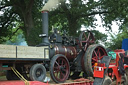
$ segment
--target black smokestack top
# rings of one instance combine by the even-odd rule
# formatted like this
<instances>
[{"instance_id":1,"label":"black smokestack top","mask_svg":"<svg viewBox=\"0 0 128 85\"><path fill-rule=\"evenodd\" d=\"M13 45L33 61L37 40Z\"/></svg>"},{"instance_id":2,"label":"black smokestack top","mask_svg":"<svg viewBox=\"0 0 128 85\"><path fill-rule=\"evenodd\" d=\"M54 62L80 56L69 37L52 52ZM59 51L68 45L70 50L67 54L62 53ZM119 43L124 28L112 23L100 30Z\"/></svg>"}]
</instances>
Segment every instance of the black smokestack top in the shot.
<instances>
[{"instance_id":1,"label":"black smokestack top","mask_svg":"<svg viewBox=\"0 0 128 85\"><path fill-rule=\"evenodd\" d=\"M48 34L48 25L49 27L48 20L48 11L42 11L42 34L43 32L42 37L43 37L42 42L43 45L49 45Z\"/></svg>"}]
</instances>

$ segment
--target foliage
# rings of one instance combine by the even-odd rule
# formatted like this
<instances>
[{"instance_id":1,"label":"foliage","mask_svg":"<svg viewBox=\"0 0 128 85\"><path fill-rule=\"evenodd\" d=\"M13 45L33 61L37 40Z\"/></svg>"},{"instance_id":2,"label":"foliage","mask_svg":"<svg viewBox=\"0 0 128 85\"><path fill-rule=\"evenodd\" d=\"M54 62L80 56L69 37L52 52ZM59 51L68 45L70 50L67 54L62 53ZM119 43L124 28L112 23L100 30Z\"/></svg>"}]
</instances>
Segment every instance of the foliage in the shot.
<instances>
[{"instance_id":1,"label":"foliage","mask_svg":"<svg viewBox=\"0 0 128 85\"><path fill-rule=\"evenodd\" d=\"M124 25L128 21L127 16L128 7L127 6L128 0L85 0L66 0L64 1L69 1L69 3L64 3L60 6L56 10L49 12L50 28L49 26L50 30L48 31L51 31L52 26L61 30L61 31L66 30L72 36L78 36L80 32L79 33L82 24L83 25L87 27L91 26L91 27L95 28L96 24L95 21L97 20L95 16L96 15L98 14L102 19L102 20L104 24L102 25L110 28L108 29L111 29L112 21L121 21ZM39 10L40 10L43 5L43 0L0 0L0 11L3 11L4 14L0 15L0 42L2 42L8 40L4 38L13 36L12 30L14 26L16 23L14 22L18 22L22 24L18 29L20 29L22 30L28 45L35 45L40 43L41 41L41 39L37 36L42 33L41 30L41 22L42 22L41 18L41 14ZM99 37L104 40L104 38L102 38L102 35L99 35L95 37Z\"/></svg>"},{"instance_id":2,"label":"foliage","mask_svg":"<svg viewBox=\"0 0 128 85\"><path fill-rule=\"evenodd\" d=\"M19 45L24 42L25 42L25 38L23 34L23 31L20 29L19 29L22 24L17 22L14 23L16 23L16 27L15 25L11 30L10 36L11 35L13 36L4 37L3 40L4 38L6 42L3 42L3 44L8 44ZM25 45L26 45L26 44L25 43Z\"/></svg>"},{"instance_id":3,"label":"foliage","mask_svg":"<svg viewBox=\"0 0 128 85\"><path fill-rule=\"evenodd\" d=\"M100 33L100 32L96 30L92 30L92 32L95 38L95 42L98 43L103 42L101 43L106 42L108 36L106 34Z\"/></svg>"},{"instance_id":4,"label":"foliage","mask_svg":"<svg viewBox=\"0 0 128 85\"><path fill-rule=\"evenodd\" d=\"M2 44L3 37L12 37L15 32L13 34L12 28L13 30L13 27L17 24L14 22L20 22L18 23L23 24L16 29L20 29L22 30L24 35L25 35L25 38L29 45L33 45L39 43L38 41L41 40L38 37L38 36L41 31L40 32L41 28L40 30L41 25L39 24L34 25L34 23L41 23L41 16L39 10L39 9L42 5L41 2L43 1L39 0L35 0L37 1L31 0L1 0L0 3L0 11L4 12L3 13L0 17L0 35L1 33L0 38Z\"/></svg>"},{"instance_id":5,"label":"foliage","mask_svg":"<svg viewBox=\"0 0 128 85\"><path fill-rule=\"evenodd\" d=\"M111 50L120 49L122 48L122 43L123 39L124 39L128 38L128 32L127 28L123 28L120 32L121 33L115 34L111 34L111 38L109 42L106 43L106 45L107 47L113 49Z\"/></svg>"},{"instance_id":6,"label":"foliage","mask_svg":"<svg viewBox=\"0 0 128 85\"><path fill-rule=\"evenodd\" d=\"M127 21L126 17L127 15L127 13L126 13L128 10L127 5L128 1L126 0L97 0L90 0L86 1L82 0L66 0L70 2L69 3L65 3L59 7L59 8L51 13L51 19L49 19L53 21L49 21L53 24L51 25L58 23L58 27L59 27L59 25L62 30L66 28L70 35L76 36L78 30L79 32L82 24L86 26L87 27L91 26L91 27L95 28L96 24L94 21L98 21L97 20L95 16L95 15L99 15L102 18L103 26L108 27L110 28L107 30L111 30L112 21L118 21L122 22L122 23Z\"/></svg>"}]
</instances>

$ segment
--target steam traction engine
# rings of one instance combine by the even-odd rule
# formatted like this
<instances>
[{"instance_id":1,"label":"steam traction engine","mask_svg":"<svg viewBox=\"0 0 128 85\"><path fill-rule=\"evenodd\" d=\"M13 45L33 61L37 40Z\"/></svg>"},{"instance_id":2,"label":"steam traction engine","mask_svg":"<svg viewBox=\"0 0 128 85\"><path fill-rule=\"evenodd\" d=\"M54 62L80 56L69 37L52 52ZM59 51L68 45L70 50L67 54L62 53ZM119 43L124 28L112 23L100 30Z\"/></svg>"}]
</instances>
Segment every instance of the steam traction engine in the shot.
<instances>
[{"instance_id":1,"label":"steam traction engine","mask_svg":"<svg viewBox=\"0 0 128 85\"><path fill-rule=\"evenodd\" d=\"M43 24L43 34L39 36L42 36L43 38L43 42L38 46L49 46L49 55L50 63L49 61L44 64L46 68L50 71L51 78L57 83L61 83L68 79L69 75L72 73L71 77L78 77L82 70L83 71L84 71L86 76L93 76L93 70L94 64L103 58L103 56L105 56L107 55L106 51L103 46L102 46L98 44L94 44L94 39L95 41L93 34L89 31L88 30L85 34L84 30L80 35L79 38L68 37L65 32L64 32L62 36L60 36L60 35L56 29L55 28L53 34L50 35L48 39L48 11L44 11L42 12Z\"/></svg>"},{"instance_id":2,"label":"steam traction engine","mask_svg":"<svg viewBox=\"0 0 128 85\"><path fill-rule=\"evenodd\" d=\"M56 29L54 29L54 31L49 37L48 34L48 11L42 11L42 15L43 23L42 21L43 29L43 34L40 35L41 38L42 36L42 43L40 44L36 47L28 46L29 47L20 46L16 46L0 45L0 53L1 51L0 58L0 64L1 68L0 69L3 69L8 70L6 76L8 80L14 80L19 79L13 72L11 69L11 67L15 67L26 79L29 79L37 81L42 81L45 79L46 75L46 71L50 71L51 78L57 83L60 83L65 82L66 78L67 80L70 74L72 78L78 77L79 75L82 71L88 76L93 76L93 68L95 63L99 61L105 56L107 55L106 51L103 46L102 46L98 44L94 44L94 39L95 41L93 34L89 31L86 32L86 33L83 31L78 38L75 38L67 36L65 31L61 37L60 35ZM4 65L8 65L8 67L7 68L3 68ZM28 75L29 73L29 77Z\"/></svg>"}]
</instances>

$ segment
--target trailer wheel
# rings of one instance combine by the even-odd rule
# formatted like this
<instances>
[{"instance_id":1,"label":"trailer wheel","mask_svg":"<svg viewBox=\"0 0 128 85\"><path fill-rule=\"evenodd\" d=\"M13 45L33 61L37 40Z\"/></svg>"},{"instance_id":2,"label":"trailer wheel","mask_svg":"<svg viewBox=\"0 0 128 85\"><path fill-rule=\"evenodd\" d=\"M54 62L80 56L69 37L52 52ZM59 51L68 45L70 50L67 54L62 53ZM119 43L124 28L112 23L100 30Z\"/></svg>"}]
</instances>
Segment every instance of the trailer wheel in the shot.
<instances>
[{"instance_id":1,"label":"trailer wheel","mask_svg":"<svg viewBox=\"0 0 128 85\"><path fill-rule=\"evenodd\" d=\"M61 83L65 82L68 78L70 73L70 69L68 60L67 59L64 55L58 54L54 56L53 57L50 63L50 73L51 77L53 80L54 81L57 83Z\"/></svg>"},{"instance_id":2,"label":"trailer wheel","mask_svg":"<svg viewBox=\"0 0 128 85\"><path fill-rule=\"evenodd\" d=\"M30 69L30 71L29 75L31 80L36 81L43 81L45 79L46 75L46 71L45 67L41 64L34 64Z\"/></svg>"},{"instance_id":3,"label":"trailer wheel","mask_svg":"<svg viewBox=\"0 0 128 85\"><path fill-rule=\"evenodd\" d=\"M7 70L6 75L7 80L20 80L20 78L18 78L16 74L11 70Z\"/></svg>"},{"instance_id":4,"label":"trailer wheel","mask_svg":"<svg viewBox=\"0 0 128 85\"><path fill-rule=\"evenodd\" d=\"M105 78L103 82L103 85L111 85L112 81L110 77L106 76L105 77Z\"/></svg>"},{"instance_id":5,"label":"trailer wheel","mask_svg":"<svg viewBox=\"0 0 128 85\"><path fill-rule=\"evenodd\" d=\"M93 70L95 63L99 63L97 62L99 61L105 56L107 56L107 53L105 49L102 45L96 44L92 45L90 45L87 49L87 50L84 56L84 64L85 68L84 66L86 73L87 73L89 77L93 77Z\"/></svg>"}]
</instances>

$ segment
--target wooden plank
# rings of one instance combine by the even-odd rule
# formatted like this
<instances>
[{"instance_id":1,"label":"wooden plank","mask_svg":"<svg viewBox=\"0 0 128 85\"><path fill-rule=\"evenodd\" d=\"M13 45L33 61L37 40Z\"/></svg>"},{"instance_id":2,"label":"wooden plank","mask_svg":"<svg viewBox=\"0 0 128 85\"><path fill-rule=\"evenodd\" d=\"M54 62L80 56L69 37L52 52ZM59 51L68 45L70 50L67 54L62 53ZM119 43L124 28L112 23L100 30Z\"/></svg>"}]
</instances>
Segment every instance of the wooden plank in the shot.
<instances>
[{"instance_id":1,"label":"wooden plank","mask_svg":"<svg viewBox=\"0 0 128 85\"><path fill-rule=\"evenodd\" d=\"M21 46L17 46L17 58L42 58L40 59L44 58L42 59L46 58L44 56L44 49L47 48L48 48L48 46L38 47L33 47Z\"/></svg>"},{"instance_id":2,"label":"wooden plank","mask_svg":"<svg viewBox=\"0 0 128 85\"><path fill-rule=\"evenodd\" d=\"M23 46L8 45L1 45L0 43L0 58L36 58L40 59L38 58L44 59L48 59L49 57L49 50L44 50L50 48L47 46L37 47ZM16 51L16 46L17 48L17 52ZM16 57L16 52L17 54L17 55ZM45 57L44 55L45 53Z\"/></svg>"},{"instance_id":3,"label":"wooden plank","mask_svg":"<svg viewBox=\"0 0 128 85\"><path fill-rule=\"evenodd\" d=\"M14 45L1 45L0 43L0 58L16 58L16 46Z\"/></svg>"}]
</instances>

